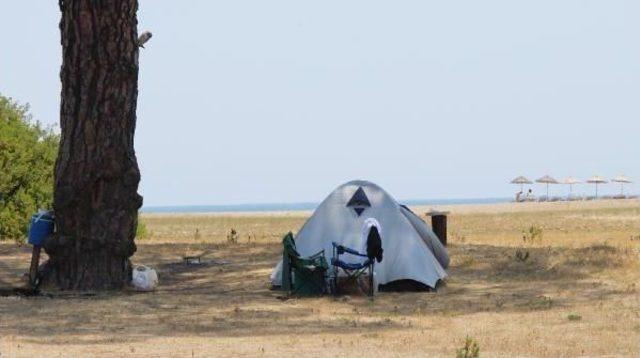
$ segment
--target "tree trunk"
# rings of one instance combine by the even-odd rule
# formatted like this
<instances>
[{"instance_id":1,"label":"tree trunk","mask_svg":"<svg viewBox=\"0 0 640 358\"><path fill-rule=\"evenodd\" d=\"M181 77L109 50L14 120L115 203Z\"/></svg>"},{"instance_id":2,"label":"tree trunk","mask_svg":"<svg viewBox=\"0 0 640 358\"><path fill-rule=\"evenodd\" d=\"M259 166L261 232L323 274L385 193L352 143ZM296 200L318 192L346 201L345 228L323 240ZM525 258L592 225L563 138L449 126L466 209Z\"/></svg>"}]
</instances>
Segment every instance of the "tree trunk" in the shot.
<instances>
[{"instance_id":1,"label":"tree trunk","mask_svg":"<svg viewBox=\"0 0 640 358\"><path fill-rule=\"evenodd\" d=\"M62 16L60 24L63 61L60 75L62 84L60 122L61 126L61 141L55 171L54 207L58 232L44 243L49 259L44 269L42 283L47 288L79 290L100 290L121 288L130 281L131 267L129 259L137 249L134 242L137 224L137 213L142 204L142 197L137 194L140 177L134 146L138 85L137 0L59 0Z\"/></svg>"}]
</instances>

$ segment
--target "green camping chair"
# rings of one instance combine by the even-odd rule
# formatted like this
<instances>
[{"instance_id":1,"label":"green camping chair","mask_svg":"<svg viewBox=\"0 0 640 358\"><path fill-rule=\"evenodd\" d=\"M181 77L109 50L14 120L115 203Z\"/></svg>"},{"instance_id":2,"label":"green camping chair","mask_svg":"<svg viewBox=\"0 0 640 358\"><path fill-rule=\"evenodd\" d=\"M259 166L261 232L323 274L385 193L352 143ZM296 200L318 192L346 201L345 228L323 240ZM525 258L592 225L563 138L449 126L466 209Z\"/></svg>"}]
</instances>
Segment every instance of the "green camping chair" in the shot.
<instances>
[{"instance_id":1,"label":"green camping chair","mask_svg":"<svg viewBox=\"0 0 640 358\"><path fill-rule=\"evenodd\" d=\"M291 294L302 295L320 295L326 293L326 274L328 270L328 265L324 255L324 250L305 258L301 257L296 248L293 235L290 231L283 239L283 255L282 278L282 289Z\"/></svg>"}]
</instances>

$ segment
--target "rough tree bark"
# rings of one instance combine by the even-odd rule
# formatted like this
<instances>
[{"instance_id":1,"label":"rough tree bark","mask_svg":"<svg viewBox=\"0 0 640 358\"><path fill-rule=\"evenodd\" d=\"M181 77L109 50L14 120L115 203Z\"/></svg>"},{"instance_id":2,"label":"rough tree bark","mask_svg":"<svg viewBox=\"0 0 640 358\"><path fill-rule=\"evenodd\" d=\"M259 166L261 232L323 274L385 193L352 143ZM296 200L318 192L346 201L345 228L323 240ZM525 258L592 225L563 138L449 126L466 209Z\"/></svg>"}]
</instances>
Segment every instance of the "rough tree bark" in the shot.
<instances>
[{"instance_id":1,"label":"rough tree bark","mask_svg":"<svg viewBox=\"0 0 640 358\"><path fill-rule=\"evenodd\" d=\"M43 244L50 259L45 266L42 285L47 288L79 290L100 290L121 288L130 281L131 267L129 259L136 250L134 240L137 224L137 213L142 204L142 197L137 194L140 175L134 148L138 86L137 0L59 0L62 16L60 25L63 62L60 75L62 84L60 121L61 127L61 142L55 170L54 207L58 232Z\"/></svg>"}]
</instances>

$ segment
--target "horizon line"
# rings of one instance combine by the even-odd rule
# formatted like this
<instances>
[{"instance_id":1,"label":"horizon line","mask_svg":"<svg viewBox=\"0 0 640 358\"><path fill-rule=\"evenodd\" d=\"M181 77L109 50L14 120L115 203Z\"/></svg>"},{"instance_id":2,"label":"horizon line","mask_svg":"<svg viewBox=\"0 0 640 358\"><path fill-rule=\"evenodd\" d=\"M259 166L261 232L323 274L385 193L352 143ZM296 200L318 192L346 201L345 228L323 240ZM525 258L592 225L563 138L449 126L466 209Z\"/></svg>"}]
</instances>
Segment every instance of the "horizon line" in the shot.
<instances>
[{"instance_id":1,"label":"horizon line","mask_svg":"<svg viewBox=\"0 0 640 358\"><path fill-rule=\"evenodd\" d=\"M222 204L198 204L158 205L144 206L139 210L142 212L170 212L174 210L182 212L233 211L276 211L280 210L293 211L297 211L310 210L319 205L322 201L305 201L301 202L274 202L252 203ZM412 199L396 200L399 204L412 205L420 205L433 204L438 205L474 203L497 203L512 200L508 197L488 197L484 198L451 198L429 199Z\"/></svg>"}]
</instances>

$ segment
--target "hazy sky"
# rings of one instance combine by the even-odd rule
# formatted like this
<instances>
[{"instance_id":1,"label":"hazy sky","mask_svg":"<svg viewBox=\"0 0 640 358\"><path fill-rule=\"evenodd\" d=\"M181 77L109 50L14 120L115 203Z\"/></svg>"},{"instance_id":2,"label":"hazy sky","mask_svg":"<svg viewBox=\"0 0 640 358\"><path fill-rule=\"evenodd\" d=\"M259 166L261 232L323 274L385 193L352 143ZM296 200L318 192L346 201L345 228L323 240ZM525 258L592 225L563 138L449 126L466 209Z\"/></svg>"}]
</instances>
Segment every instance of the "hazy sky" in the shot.
<instances>
[{"instance_id":1,"label":"hazy sky","mask_svg":"<svg viewBox=\"0 0 640 358\"><path fill-rule=\"evenodd\" d=\"M640 26L638 1L375 1L186 1L140 0L139 30L151 30L155 36L140 53L140 88L136 147L142 172L141 192L147 205L208 204L320 201L337 185L354 178L372 179L398 198L450 198L510 196L516 189L507 182L521 173L533 179L548 173L559 179L571 175L582 178L598 173L609 178L622 172L640 180ZM59 41L57 0L4 1L0 8L0 93L31 104L33 117L47 123L58 123L61 51Z\"/></svg>"}]
</instances>

